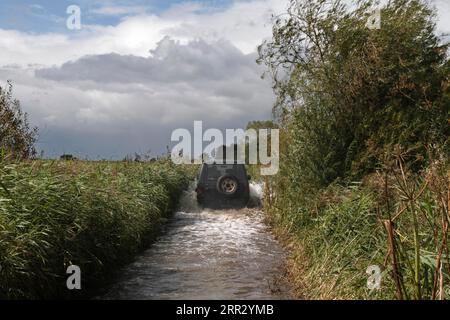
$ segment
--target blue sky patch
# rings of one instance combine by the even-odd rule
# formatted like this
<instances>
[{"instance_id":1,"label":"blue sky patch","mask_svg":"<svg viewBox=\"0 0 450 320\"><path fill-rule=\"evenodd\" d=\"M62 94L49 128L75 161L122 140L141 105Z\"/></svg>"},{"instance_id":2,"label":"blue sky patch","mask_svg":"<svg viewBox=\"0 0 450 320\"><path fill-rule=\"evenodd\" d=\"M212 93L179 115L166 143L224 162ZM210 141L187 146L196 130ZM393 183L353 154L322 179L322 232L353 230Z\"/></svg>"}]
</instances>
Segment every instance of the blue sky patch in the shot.
<instances>
[{"instance_id":1,"label":"blue sky patch","mask_svg":"<svg viewBox=\"0 0 450 320\"><path fill-rule=\"evenodd\" d=\"M68 6L73 5L78 5L82 11L82 23L92 25L117 25L123 17L132 15L143 14L159 14L173 6L185 3L197 3L205 6L205 12L212 10L224 10L233 2L230 0L196 0L192 1L178 0L70 0L62 0L58 1L50 0L4 0L0 2L0 29L16 30L33 33L43 33L50 32L63 33L68 31L66 27L66 20L68 16L66 12Z\"/></svg>"}]
</instances>

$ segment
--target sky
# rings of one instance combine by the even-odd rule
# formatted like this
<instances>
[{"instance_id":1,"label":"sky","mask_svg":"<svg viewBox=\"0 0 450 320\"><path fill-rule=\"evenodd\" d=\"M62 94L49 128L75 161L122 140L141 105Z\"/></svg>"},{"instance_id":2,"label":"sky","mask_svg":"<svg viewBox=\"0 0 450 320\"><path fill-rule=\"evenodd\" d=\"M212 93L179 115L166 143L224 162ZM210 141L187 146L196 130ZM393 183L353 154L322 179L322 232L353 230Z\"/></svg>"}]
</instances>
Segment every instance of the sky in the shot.
<instances>
[{"instance_id":1,"label":"sky","mask_svg":"<svg viewBox=\"0 0 450 320\"><path fill-rule=\"evenodd\" d=\"M43 151L46 157L56 157L67 152L81 158L98 159L122 159L126 154L151 152L154 157L166 150L173 130L179 128L193 129L194 120L202 120L205 128L245 128L248 121L270 119L272 106L275 100L269 79L262 79L263 67L256 64L256 47L270 37L272 15L285 12L288 0L200 0L194 1L172 0L43 0L0 0L0 85L4 86L7 80L13 80L15 97L19 99L33 124L39 127L38 149ZM450 0L433 0L439 12L438 32L450 32ZM77 5L81 10L81 30L69 30L65 22L69 16L66 11L69 5Z\"/></svg>"}]
</instances>

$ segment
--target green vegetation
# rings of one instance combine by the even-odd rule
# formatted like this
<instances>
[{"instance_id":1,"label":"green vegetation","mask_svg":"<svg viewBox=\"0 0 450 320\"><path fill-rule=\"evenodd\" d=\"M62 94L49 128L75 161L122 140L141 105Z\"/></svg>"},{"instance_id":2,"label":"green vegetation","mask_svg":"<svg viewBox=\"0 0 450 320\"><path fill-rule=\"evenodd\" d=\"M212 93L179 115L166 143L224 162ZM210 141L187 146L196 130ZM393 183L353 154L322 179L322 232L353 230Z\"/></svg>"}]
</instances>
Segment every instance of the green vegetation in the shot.
<instances>
[{"instance_id":1,"label":"green vegetation","mask_svg":"<svg viewBox=\"0 0 450 320\"><path fill-rule=\"evenodd\" d=\"M24 161L16 163L0 163L0 298L54 298L71 297L76 294L66 289L66 269L71 263L80 266L82 273L83 294L88 293L141 250L149 244L157 233L160 224L174 208L181 193L192 179L192 167L175 166L168 160L149 163L58 161Z\"/></svg>"},{"instance_id":2,"label":"green vegetation","mask_svg":"<svg viewBox=\"0 0 450 320\"><path fill-rule=\"evenodd\" d=\"M7 91L0 86L0 159L8 156L9 158L20 159L28 158L34 156L36 152L34 146L37 135L37 128L31 128L28 121L27 114L22 112L19 101L13 98L12 93L12 85L9 81Z\"/></svg>"},{"instance_id":3,"label":"green vegetation","mask_svg":"<svg viewBox=\"0 0 450 320\"><path fill-rule=\"evenodd\" d=\"M351 9L339 1L314 0L310 1L292 0L287 14L276 19L273 28L273 39L260 46L260 63L265 63L272 78L277 98L274 112L280 128L280 173L266 182L267 189L266 206L274 224L293 249L290 271L301 295L307 298L361 298L436 299L449 298L450 291L449 208L449 108L450 102L448 44L443 44L435 34L435 15L426 2L418 0L393 0L381 9L381 29L369 29L365 25L373 6L372 1L359 1ZM367 288L366 268L377 264L383 271L380 289L371 291Z\"/></svg>"}]
</instances>

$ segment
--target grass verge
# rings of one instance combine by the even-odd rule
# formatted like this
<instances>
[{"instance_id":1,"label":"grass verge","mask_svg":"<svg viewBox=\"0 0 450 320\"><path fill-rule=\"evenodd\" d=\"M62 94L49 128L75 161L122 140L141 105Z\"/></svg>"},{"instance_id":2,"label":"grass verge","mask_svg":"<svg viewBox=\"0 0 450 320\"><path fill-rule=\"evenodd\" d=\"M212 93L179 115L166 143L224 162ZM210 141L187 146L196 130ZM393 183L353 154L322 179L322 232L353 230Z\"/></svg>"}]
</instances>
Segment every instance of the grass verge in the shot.
<instances>
[{"instance_id":1,"label":"grass verge","mask_svg":"<svg viewBox=\"0 0 450 320\"><path fill-rule=\"evenodd\" d=\"M308 203L285 199L286 193L280 194L268 187L271 197L266 199L266 210L276 233L284 242L291 254L288 264L288 274L296 289L296 297L309 299L450 299L449 211L448 207L450 198L450 172L446 163L440 166L431 166L419 174L411 173L401 166L368 176L362 182L344 186L336 183L321 191ZM369 266L377 266L379 270L379 286L371 287L376 279L373 273L368 273Z\"/></svg>"}]
</instances>

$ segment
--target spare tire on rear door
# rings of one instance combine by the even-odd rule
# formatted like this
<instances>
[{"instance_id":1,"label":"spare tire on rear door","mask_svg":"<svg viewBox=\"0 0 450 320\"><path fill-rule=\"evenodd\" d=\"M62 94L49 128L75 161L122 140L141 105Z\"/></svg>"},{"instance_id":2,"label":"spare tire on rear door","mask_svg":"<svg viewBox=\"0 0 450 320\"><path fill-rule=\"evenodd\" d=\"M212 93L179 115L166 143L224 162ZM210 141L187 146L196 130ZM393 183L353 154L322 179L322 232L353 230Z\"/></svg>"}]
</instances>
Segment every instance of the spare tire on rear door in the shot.
<instances>
[{"instance_id":1,"label":"spare tire on rear door","mask_svg":"<svg viewBox=\"0 0 450 320\"><path fill-rule=\"evenodd\" d=\"M238 180L235 176L231 175L225 175L220 177L217 181L217 183L216 187L219 193L223 194L227 196L231 196L235 194L238 190L239 188L239 184Z\"/></svg>"}]
</instances>

